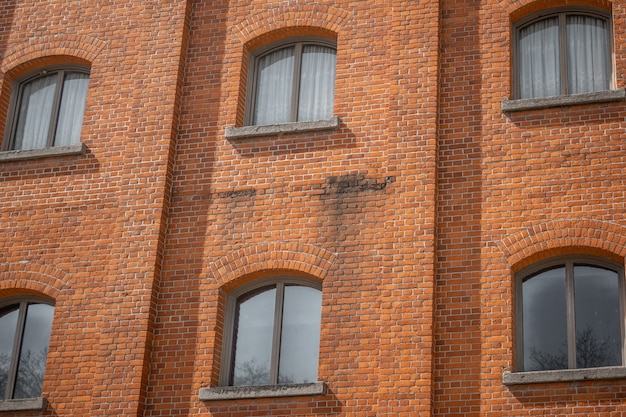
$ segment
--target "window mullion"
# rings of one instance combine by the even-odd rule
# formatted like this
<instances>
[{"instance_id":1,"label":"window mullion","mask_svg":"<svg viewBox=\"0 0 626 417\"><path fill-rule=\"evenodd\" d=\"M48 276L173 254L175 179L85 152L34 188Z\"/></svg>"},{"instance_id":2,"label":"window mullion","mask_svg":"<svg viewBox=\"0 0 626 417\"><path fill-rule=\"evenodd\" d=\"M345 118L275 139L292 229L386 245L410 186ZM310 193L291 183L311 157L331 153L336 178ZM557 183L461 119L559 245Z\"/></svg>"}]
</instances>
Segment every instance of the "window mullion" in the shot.
<instances>
[{"instance_id":1,"label":"window mullion","mask_svg":"<svg viewBox=\"0 0 626 417\"><path fill-rule=\"evenodd\" d=\"M6 399L12 399L14 395L15 385L17 376L17 372L20 358L20 354L26 318L26 311L28 306L28 302L22 301L19 306L19 310L15 336L8 375L6 397Z\"/></svg>"},{"instance_id":2,"label":"window mullion","mask_svg":"<svg viewBox=\"0 0 626 417\"><path fill-rule=\"evenodd\" d=\"M58 74L57 88L56 88L49 128L48 137L48 147L54 146L54 143L59 115L62 92L64 85L65 71L59 71Z\"/></svg>"},{"instance_id":3,"label":"window mullion","mask_svg":"<svg viewBox=\"0 0 626 417\"><path fill-rule=\"evenodd\" d=\"M303 47L301 43L295 44L294 57L294 72L292 82L292 88L291 111L291 121L294 122L298 121L299 94L301 73L302 55Z\"/></svg>"},{"instance_id":4,"label":"window mullion","mask_svg":"<svg viewBox=\"0 0 626 417\"><path fill-rule=\"evenodd\" d=\"M278 377L280 357L280 346L282 327L282 319L284 296L284 283L277 283L276 288L276 296L274 316L273 336L270 369L270 384L278 384Z\"/></svg>"},{"instance_id":5,"label":"window mullion","mask_svg":"<svg viewBox=\"0 0 626 417\"><path fill-rule=\"evenodd\" d=\"M566 289L567 293L566 296L567 318L567 337L568 359L568 368L573 369L577 367L576 362L576 334L575 311L574 271L574 266L572 262L566 262Z\"/></svg>"}]
</instances>

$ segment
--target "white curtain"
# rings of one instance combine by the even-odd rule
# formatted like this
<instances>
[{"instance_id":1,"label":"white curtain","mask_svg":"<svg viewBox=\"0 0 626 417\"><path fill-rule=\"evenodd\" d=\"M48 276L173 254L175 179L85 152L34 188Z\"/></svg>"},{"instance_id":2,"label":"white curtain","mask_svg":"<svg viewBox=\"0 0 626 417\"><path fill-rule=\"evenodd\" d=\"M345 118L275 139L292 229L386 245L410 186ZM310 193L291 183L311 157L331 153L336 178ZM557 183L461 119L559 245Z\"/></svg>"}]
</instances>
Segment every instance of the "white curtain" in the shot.
<instances>
[{"instance_id":1,"label":"white curtain","mask_svg":"<svg viewBox=\"0 0 626 417\"><path fill-rule=\"evenodd\" d=\"M568 71L569 92L573 94L596 91L608 90L610 85L610 64L607 21L589 16L567 16L567 25Z\"/></svg>"},{"instance_id":2,"label":"white curtain","mask_svg":"<svg viewBox=\"0 0 626 417\"><path fill-rule=\"evenodd\" d=\"M321 46L312 45L303 47L303 52L301 68L300 91L298 110L298 121L322 120L332 117L333 107L336 60L336 52L332 48Z\"/></svg>"},{"instance_id":3,"label":"white curtain","mask_svg":"<svg viewBox=\"0 0 626 417\"><path fill-rule=\"evenodd\" d=\"M521 29L519 33L519 74L520 98L535 98L560 95L560 66L558 17L538 21Z\"/></svg>"},{"instance_id":4,"label":"white curtain","mask_svg":"<svg viewBox=\"0 0 626 417\"><path fill-rule=\"evenodd\" d=\"M53 107L57 81L57 73L43 77L39 77L23 86L22 90L16 129L14 138L13 149L21 149L26 150L44 148L48 146L47 144Z\"/></svg>"},{"instance_id":5,"label":"white curtain","mask_svg":"<svg viewBox=\"0 0 626 417\"><path fill-rule=\"evenodd\" d=\"M256 89L255 111L253 121L253 125L263 125L290 122L291 116L291 104L293 85L294 59L294 47L287 47L274 52L260 58L258 62L258 70Z\"/></svg>"},{"instance_id":6,"label":"white curtain","mask_svg":"<svg viewBox=\"0 0 626 417\"><path fill-rule=\"evenodd\" d=\"M54 146L67 146L79 143L83 119L89 78L88 74L75 72L66 74L64 82L55 138Z\"/></svg>"}]
</instances>

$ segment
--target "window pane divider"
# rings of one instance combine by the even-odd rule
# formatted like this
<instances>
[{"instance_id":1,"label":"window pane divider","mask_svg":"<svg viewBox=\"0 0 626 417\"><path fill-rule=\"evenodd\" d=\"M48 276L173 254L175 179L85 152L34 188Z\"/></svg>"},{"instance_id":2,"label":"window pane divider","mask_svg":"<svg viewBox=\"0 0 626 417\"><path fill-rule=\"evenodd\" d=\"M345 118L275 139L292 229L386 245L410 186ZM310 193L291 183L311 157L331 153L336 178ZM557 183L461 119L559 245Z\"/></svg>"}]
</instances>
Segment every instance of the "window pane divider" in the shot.
<instances>
[{"instance_id":1,"label":"window pane divider","mask_svg":"<svg viewBox=\"0 0 626 417\"><path fill-rule=\"evenodd\" d=\"M279 363L280 357L280 345L282 329L282 319L284 296L284 283L277 283L276 288L276 296L274 316L272 350L270 362L270 384L278 384Z\"/></svg>"}]
</instances>

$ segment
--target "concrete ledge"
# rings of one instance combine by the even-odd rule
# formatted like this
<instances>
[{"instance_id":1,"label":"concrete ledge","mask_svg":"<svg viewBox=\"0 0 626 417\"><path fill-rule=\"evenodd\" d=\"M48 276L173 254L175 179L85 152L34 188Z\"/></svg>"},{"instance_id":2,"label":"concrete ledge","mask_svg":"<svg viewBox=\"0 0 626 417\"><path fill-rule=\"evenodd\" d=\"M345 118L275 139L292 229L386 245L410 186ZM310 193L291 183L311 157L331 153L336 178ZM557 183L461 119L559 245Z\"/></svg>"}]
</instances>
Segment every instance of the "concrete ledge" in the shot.
<instances>
[{"instance_id":1,"label":"concrete ledge","mask_svg":"<svg viewBox=\"0 0 626 417\"><path fill-rule=\"evenodd\" d=\"M41 398L26 399L0 400L0 412L15 411L40 410L43 410L47 403L45 399L40 397Z\"/></svg>"},{"instance_id":2,"label":"concrete ledge","mask_svg":"<svg viewBox=\"0 0 626 417\"><path fill-rule=\"evenodd\" d=\"M598 368L574 369L543 371L519 372L503 372L503 384L508 385L527 384L576 381L594 380L615 379L626 378L626 367L600 367Z\"/></svg>"},{"instance_id":3,"label":"concrete ledge","mask_svg":"<svg viewBox=\"0 0 626 417\"><path fill-rule=\"evenodd\" d=\"M617 101L624 101L626 98L626 89L618 89L612 90L570 95L540 98L511 100L504 100L501 104L501 108L503 112L514 112L518 111L577 105Z\"/></svg>"},{"instance_id":4,"label":"concrete ledge","mask_svg":"<svg viewBox=\"0 0 626 417\"><path fill-rule=\"evenodd\" d=\"M18 150L4 151L0 152L0 162L26 160L37 159L60 156L85 154L86 146L82 143L79 144L70 146L56 147L28 150Z\"/></svg>"},{"instance_id":5,"label":"concrete ledge","mask_svg":"<svg viewBox=\"0 0 626 417\"><path fill-rule=\"evenodd\" d=\"M326 384L322 382L314 383L292 384L276 385L250 386L239 386L217 387L201 388L199 394L199 400L204 401L229 400L260 398L298 396L305 396L322 395L326 394Z\"/></svg>"},{"instance_id":6,"label":"concrete ledge","mask_svg":"<svg viewBox=\"0 0 626 417\"><path fill-rule=\"evenodd\" d=\"M234 127L230 126L226 128L225 135L227 139L240 139L244 138L284 134L328 130L338 129L340 122L338 116L327 120L309 121L289 123L269 125Z\"/></svg>"}]
</instances>

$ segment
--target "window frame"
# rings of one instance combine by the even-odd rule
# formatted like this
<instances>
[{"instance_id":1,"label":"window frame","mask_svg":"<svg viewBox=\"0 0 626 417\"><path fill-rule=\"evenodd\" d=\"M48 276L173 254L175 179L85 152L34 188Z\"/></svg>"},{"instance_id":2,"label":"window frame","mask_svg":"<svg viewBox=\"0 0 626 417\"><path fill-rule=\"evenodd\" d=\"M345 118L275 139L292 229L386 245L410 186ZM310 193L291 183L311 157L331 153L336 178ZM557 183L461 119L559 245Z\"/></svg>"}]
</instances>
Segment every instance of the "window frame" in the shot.
<instances>
[{"instance_id":1,"label":"window frame","mask_svg":"<svg viewBox=\"0 0 626 417\"><path fill-rule=\"evenodd\" d=\"M272 351L270 367L270 386L279 386L287 384L278 383L278 369L280 357L280 339L282 320L282 311L284 304L284 286L289 285L295 285L313 288L322 292L322 284L317 281L307 278L290 275L278 275L256 280L231 291L227 296L224 320L223 347L222 351L219 381L219 387L242 388L248 388L258 387L254 385L246 386L233 385L234 363L234 350L235 324L237 303L240 298L265 287L276 285L276 301L280 301L280 309L278 302L276 305L273 324Z\"/></svg>"},{"instance_id":2,"label":"window frame","mask_svg":"<svg viewBox=\"0 0 626 417\"><path fill-rule=\"evenodd\" d=\"M515 275L515 367L516 372L522 373L527 372L545 372L543 371L524 371L523 294L522 286L523 282L534 277L542 272L558 267L564 267L566 272L565 294L566 304L568 368L551 370L546 372L581 371L599 368L577 368L576 363L576 344L574 289L573 271L575 266L581 265L611 270L618 275L620 337L621 341L621 362L620 367L626 366L626 331L625 324L626 304L624 266L617 262L601 257L585 255L567 255L555 257L535 263L518 271Z\"/></svg>"},{"instance_id":3,"label":"window frame","mask_svg":"<svg viewBox=\"0 0 626 417\"><path fill-rule=\"evenodd\" d=\"M54 148L54 142L59 120L60 110L65 77L65 73L82 73L87 75L90 81L90 67L83 65L74 64L72 65L55 65L39 69L13 81L12 90L7 117L7 127L5 129L1 151L21 151L23 152ZM15 149L15 136L20 114L19 109L21 105L22 93L26 85L34 81L38 78L47 76L56 73L57 77L57 87L55 93L46 147L35 149Z\"/></svg>"},{"instance_id":4,"label":"window frame","mask_svg":"<svg viewBox=\"0 0 626 417\"><path fill-rule=\"evenodd\" d=\"M314 121L297 121L300 90L300 81L302 54L303 46L308 45L314 45L328 47L333 49L337 54L337 41L328 38L317 36L302 36L300 37L291 37L258 49L252 52L249 57L251 69L248 73L246 88L246 98L244 116L244 126L269 126L267 125L258 125L254 124L256 96L258 87L258 80L259 60L265 56L282 49L294 46L294 66L292 84L292 94L290 106L290 119L287 123L299 123L316 122ZM334 96L333 98L333 112L334 110ZM336 83L336 76L333 82Z\"/></svg>"},{"instance_id":5,"label":"window frame","mask_svg":"<svg viewBox=\"0 0 626 417\"><path fill-rule=\"evenodd\" d=\"M584 93L579 93L580 95L593 94L603 91L613 91L615 88L615 78L614 39L612 14L610 10L588 6L561 6L546 9L529 15L516 21L512 26L512 62L513 84L513 94L514 100L541 100L572 95L569 91L568 75L566 31L567 31L566 19L567 15L582 15L604 19L607 23L609 60L610 77L608 90L600 90ZM519 69L520 61L519 34L522 29L526 27L542 20L551 18L558 17L559 21L559 52L560 56L559 65L559 75L561 80L560 93L558 96L535 97L521 98L520 67Z\"/></svg>"},{"instance_id":6,"label":"window frame","mask_svg":"<svg viewBox=\"0 0 626 417\"><path fill-rule=\"evenodd\" d=\"M0 300L0 309L15 305L19 305L18 310L18 317L16 327L15 339L13 343L11 361L9 368L6 391L2 395L0 402L21 402L31 400L31 398L19 399L14 399L19 362L22 352L23 337L25 329L27 315L26 310L30 304L42 304L50 306L56 310L54 301L47 298L34 296L20 296L16 297L10 297ZM54 315L52 321L54 324Z\"/></svg>"}]
</instances>

